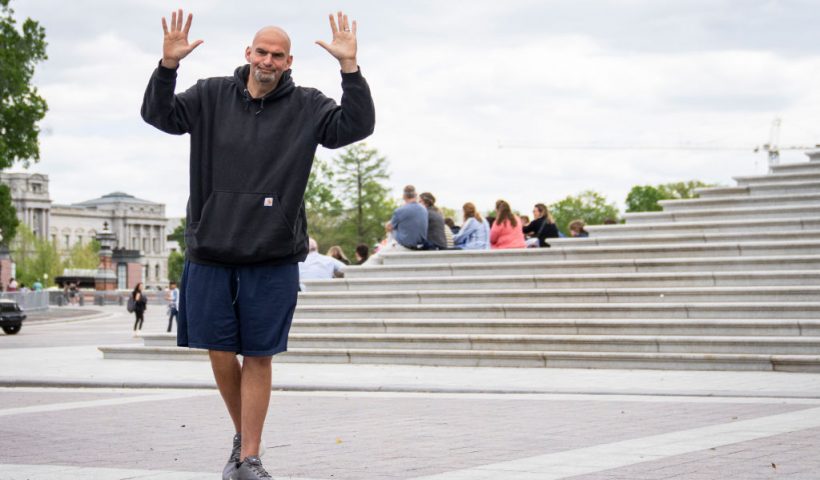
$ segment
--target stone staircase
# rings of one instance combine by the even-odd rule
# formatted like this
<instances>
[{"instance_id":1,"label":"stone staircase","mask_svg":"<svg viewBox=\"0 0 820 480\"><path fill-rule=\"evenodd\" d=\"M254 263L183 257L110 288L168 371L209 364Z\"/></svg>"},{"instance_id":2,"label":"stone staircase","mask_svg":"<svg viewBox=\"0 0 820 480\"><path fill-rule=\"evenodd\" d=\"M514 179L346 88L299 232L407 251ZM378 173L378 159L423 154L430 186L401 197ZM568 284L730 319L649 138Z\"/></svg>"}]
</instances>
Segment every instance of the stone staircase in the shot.
<instances>
[{"instance_id":1,"label":"stone staircase","mask_svg":"<svg viewBox=\"0 0 820 480\"><path fill-rule=\"evenodd\" d=\"M589 227L591 238L551 240L553 248L481 252L469 251L411 252L384 255L384 265L349 268L345 279L306 282L307 292L301 292L287 353L274 357L277 362L305 362L526 367L820 371L820 150L809 153L810 162L774 166L770 175L736 177L737 186L701 189L699 199L663 201L663 212L626 214L627 224ZM174 336L167 334L145 334L143 347L101 346L105 358L208 359L204 352L175 347Z\"/></svg>"}]
</instances>

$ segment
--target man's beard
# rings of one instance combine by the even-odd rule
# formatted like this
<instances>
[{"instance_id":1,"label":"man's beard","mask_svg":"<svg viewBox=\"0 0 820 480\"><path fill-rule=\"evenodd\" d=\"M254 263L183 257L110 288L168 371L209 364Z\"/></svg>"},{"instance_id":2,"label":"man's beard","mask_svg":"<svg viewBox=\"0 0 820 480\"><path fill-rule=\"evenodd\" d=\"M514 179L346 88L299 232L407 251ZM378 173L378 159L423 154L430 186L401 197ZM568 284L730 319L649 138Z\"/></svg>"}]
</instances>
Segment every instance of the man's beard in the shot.
<instances>
[{"instance_id":1,"label":"man's beard","mask_svg":"<svg viewBox=\"0 0 820 480\"><path fill-rule=\"evenodd\" d=\"M277 78L277 72L278 71L274 70L270 73L264 73L258 69L254 69L253 74L254 78L257 82L262 84L267 83L274 83Z\"/></svg>"}]
</instances>

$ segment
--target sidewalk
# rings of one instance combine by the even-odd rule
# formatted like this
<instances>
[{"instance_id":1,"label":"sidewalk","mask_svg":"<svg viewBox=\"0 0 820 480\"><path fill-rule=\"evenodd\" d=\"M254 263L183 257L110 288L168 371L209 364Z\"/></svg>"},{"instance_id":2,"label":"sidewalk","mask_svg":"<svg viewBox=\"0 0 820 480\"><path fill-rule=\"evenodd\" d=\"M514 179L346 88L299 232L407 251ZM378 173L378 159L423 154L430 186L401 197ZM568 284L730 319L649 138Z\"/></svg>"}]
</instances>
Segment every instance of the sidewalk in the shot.
<instances>
[{"instance_id":1,"label":"sidewalk","mask_svg":"<svg viewBox=\"0 0 820 480\"><path fill-rule=\"evenodd\" d=\"M263 436L268 449L263 460L275 478L298 480L551 480L659 480L663 479L712 480L717 478L818 480L820 468L820 374L769 372L717 372L472 368L273 363L274 390ZM18 335L0 335L0 414L4 435L0 435L0 480L123 480L185 480L218 478L228 453L233 430L206 361L103 360L97 345L139 343L132 335L133 319L122 308L96 307L96 319L26 324ZM148 332L163 331L168 325L161 308L150 307L145 326Z\"/></svg>"},{"instance_id":2,"label":"sidewalk","mask_svg":"<svg viewBox=\"0 0 820 480\"><path fill-rule=\"evenodd\" d=\"M278 390L309 391L439 392L444 393L568 393L618 395L664 395L796 398L820 398L820 374L775 372L671 371L436 367L384 365L354 365L273 363L273 388ZM17 369L4 369L0 374L0 386L118 387L137 388L215 388L212 375L207 361L103 360L96 344L73 346L38 346L30 348L0 349L0 361L4 365L19 365ZM141 341L130 337L126 325L130 320L120 307L95 307L97 319L71 323L71 334L82 335L84 331L95 332L105 328L122 329L122 343ZM25 326L27 333L54 330L58 325L32 323ZM147 318L146 325L159 332L164 326L160 312L153 312L156 318Z\"/></svg>"}]
</instances>

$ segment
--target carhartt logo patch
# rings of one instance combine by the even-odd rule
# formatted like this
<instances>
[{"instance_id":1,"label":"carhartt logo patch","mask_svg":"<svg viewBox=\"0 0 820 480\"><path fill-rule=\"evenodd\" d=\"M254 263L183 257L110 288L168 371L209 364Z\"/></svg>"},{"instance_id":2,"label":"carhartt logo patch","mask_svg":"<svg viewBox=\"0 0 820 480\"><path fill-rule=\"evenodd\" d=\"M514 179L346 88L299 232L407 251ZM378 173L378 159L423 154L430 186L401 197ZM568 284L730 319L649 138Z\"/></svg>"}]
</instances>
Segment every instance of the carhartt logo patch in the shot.
<instances>
[{"instance_id":1,"label":"carhartt logo patch","mask_svg":"<svg viewBox=\"0 0 820 480\"><path fill-rule=\"evenodd\" d=\"M266 197L265 199L264 197L264 201L263 205L266 207L271 207L273 204L273 198L271 197Z\"/></svg>"}]
</instances>

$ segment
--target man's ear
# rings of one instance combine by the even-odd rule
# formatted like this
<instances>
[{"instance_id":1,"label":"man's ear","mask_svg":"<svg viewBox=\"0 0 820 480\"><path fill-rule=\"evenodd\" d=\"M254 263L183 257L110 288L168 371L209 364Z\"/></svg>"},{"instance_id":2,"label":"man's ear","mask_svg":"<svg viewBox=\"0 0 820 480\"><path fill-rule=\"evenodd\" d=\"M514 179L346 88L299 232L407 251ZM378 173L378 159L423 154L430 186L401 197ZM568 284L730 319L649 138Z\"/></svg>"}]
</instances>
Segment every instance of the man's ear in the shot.
<instances>
[{"instance_id":1,"label":"man's ear","mask_svg":"<svg viewBox=\"0 0 820 480\"><path fill-rule=\"evenodd\" d=\"M250 64L250 61L251 48L249 45L248 47L246 47L245 54L246 62L247 60Z\"/></svg>"},{"instance_id":2,"label":"man's ear","mask_svg":"<svg viewBox=\"0 0 820 480\"><path fill-rule=\"evenodd\" d=\"M293 56L291 55L288 56L288 61L287 65L290 70L293 60Z\"/></svg>"}]
</instances>

